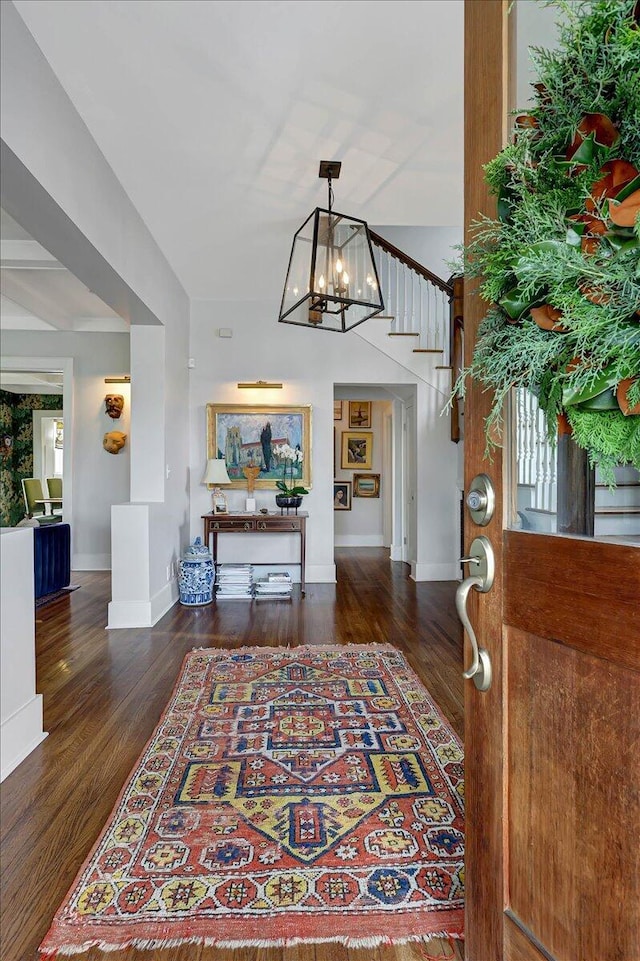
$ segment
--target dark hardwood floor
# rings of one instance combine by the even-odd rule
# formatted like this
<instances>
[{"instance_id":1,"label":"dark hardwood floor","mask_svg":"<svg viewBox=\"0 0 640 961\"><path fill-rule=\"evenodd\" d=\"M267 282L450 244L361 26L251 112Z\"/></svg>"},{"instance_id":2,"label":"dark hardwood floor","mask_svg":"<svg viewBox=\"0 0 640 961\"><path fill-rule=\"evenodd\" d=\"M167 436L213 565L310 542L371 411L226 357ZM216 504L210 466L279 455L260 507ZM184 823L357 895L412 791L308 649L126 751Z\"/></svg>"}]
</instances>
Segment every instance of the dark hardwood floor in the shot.
<instances>
[{"instance_id":1,"label":"dark hardwood floor","mask_svg":"<svg viewBox=\"0 0 640 961\"><path fill-rule=\"evenodd\" d=\"M358 548L337 550L338 585L307 585L306 598L300 599L297 587L292 602L227 602L194 610L175 605L157 625L149 629L105 630L111 576L106 573L74 573L73 581L82 587L36 613L37 689L44 697L44 725L50 736L4 781L1 791L1 884L0 955L3 961L32 961L55 913L111 811L120 790L168 700L185 653L195 647L224 647L389 642L401 650L461 737L463 730L462 634L454 607L455 582L415 583L408 578L408 565L389 562L387 550ZM426 961L431 958L462 959L461 945L435 939L428 943L357 950L330 943L271 949L220 950L189 945L163 951L86 952L76 959L187 961Z\"/></svg>"}]
</instances>

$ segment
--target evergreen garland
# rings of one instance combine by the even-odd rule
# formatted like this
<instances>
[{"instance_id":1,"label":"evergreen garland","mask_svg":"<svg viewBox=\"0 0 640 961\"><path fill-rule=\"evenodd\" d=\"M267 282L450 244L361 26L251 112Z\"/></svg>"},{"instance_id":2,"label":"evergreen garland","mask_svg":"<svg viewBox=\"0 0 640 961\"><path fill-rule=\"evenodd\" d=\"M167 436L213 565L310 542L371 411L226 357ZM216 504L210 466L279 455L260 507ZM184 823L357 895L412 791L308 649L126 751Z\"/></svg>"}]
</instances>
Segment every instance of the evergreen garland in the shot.
<instances>
[{"instance_id":1,"label":"evergreen garland","mask_svg":"<svg viewBox=\"0 0 640 961\"><path fill-rule=\"evenodd\" d=\"M546 416L549 436L555 440L558 422L588 452L589 460L613 483L613 467L622 463L640 468L640 6L639 0L557 0L545 3L562 11L558 49L530 48L538 78L533 107L515 118L513 141L485 167L486 181L498 200L498 219L482 218L472 225L472 241L464 250L464 275L481 277L480 295L491 305L480 326L472 365L461 373L456 389L462 392L465 378L471 376L496 392L486 426L488 448L501 433L503 401L513 386L532 390Z\"/></svg>"}]
</instances>

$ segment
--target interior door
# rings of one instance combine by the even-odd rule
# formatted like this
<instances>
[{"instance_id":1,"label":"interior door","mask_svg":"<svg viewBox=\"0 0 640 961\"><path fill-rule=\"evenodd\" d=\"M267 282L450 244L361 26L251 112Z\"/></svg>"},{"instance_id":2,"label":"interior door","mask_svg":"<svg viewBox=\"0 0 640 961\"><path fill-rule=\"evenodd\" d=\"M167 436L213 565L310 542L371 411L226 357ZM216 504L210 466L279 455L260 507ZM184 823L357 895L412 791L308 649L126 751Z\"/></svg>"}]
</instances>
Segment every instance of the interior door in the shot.
<instances>
[{"instance_id":1,"label":"interior door","mask_svg":"<svg viewBox=\"0 0 640 961\"><path fill-rule=\"evenodd\" d=\"M465 554L476 537L486 535L495 554L495 581L487 594L471 588L467 610L479 643L490 659L493 679L487 691L479 691L472 680L465 681L467 840L466 958L475 961L638 961L640 952L640 547L573 537L509 530L512 476L508 446L486 461L483 421L488 412L488 398L479 387L469 384L465 408L465 489L469 492L473 476L488 473L496 489L496 512L486 527L477 525L465 510ZM508 0L465 0L465 225L481 211L495 217L495 208L483 182L481 167L506 143L510 73ZM465 283L465 350L469 359L484 304ZM465 667L472 661L468 633L465 642Z\"/></svg>"}]
</instances>

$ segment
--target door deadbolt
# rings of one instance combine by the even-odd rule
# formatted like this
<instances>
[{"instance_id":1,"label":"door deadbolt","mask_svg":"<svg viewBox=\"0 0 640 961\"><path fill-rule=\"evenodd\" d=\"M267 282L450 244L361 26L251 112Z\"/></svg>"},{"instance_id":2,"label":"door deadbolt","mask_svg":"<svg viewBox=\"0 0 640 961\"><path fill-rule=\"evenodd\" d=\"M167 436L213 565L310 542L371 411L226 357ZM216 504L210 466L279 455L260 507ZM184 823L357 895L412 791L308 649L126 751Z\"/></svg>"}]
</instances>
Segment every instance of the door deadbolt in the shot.
<instances>
[{"instance_id":1,"label":"door deadbolt","mask_svg":"<svg viewBox=\"0 0 640 961\"><path fill-rule=\"evenodd\" d=\"M466 503L473 521L479 526L486 526L492 518L495 510L495 492L489 476L485 474L480 474L475 476L471 482L470 489L466 498Z\"/></svg>"}]
</instances>

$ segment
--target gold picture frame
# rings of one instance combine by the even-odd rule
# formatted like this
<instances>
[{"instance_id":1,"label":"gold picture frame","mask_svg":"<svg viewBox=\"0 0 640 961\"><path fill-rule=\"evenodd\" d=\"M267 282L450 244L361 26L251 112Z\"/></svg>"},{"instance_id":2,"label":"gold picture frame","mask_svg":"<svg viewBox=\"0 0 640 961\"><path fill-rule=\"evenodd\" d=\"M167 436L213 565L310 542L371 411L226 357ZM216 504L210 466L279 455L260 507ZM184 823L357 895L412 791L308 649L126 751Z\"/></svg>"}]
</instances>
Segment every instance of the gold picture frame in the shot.
<instances>
[{"instance_id":1,"label":"gold picture frame","mask_svg":"<svg viewBox=\"0 0 640 961\"><path fill-rule=\"evenodd\" d=\"M368 498L380 498L380 473L361 474L355 473L353 476L353 497Z\"/></svg>"},{"instance_id":2,"label":"gold picture frame","mask_svg":"<svg viewBox=\"0 0 640 961\"><path fill-rule=\"evenodd\" d=\"M371 415L371 401L349 401L349 428L357 430L368 429L372 428Z\"/></svg>"},{"instance_id":3,"label":"gold picture frame","mask_svg":"<svg viewBox=\"0 0 640 961\"><path fill-rule=\"evenodd\" d=\"M230 481L229 488L247 488L247 479L243 473L244 467L260 465L261 471L254 484L257 489L276 489L276 481L283 480L284 464L272 453L272 448L286 443L295 449L299 447L303 453L302 463L293 464L293 477L287 463L287 483L311 488L311 405L291 406L224 404L206 404L207 437L207 459L224 458Z\"/></svg>"},{"instance_id":4,"label":"gold picture frame","mask_svg":"<svg viewBox=\"0 0 640 961\"><path fill-rule=\"evenodd\" d=\"M373 452L373 433L366 432L343 431L342 435L341 452L341 470L368 470L372 468Z\"/></svg>"}]
</instances>

